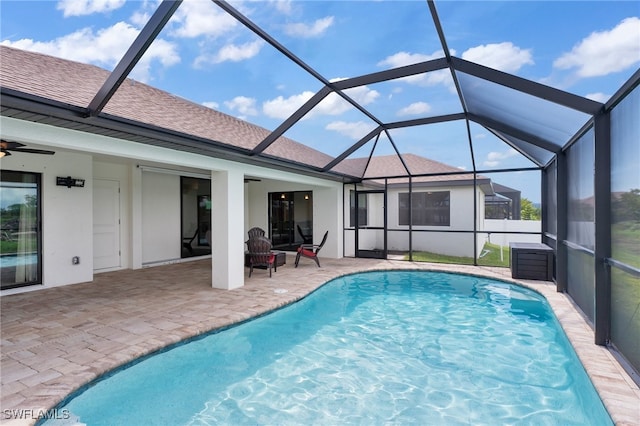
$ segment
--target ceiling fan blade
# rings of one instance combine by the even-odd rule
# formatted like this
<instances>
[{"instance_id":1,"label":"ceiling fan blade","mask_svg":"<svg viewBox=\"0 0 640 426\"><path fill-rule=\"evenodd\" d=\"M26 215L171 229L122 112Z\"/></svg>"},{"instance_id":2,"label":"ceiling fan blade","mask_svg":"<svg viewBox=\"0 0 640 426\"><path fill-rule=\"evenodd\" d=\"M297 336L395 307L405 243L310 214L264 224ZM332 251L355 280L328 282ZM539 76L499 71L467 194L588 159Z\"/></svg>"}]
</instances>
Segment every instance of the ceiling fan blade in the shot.
<instances>
[{"instance_id":1,"label":"ceiling fan blade","mask_svg":"<svg viewBox=\"0 0 640 426\"><path fill-rule=\"evenodd\" d=\"M13 149L22 147L26 146L24 144L16 142L13 142L2 140L0 142L0 147L3 149Z\"/></svg>"},{"instance_id":2,"label":"ceiling fan blade","mask_svg":"<svg viewBox=\"0 0 640 426\"><path fill-rule=\"evenodd\" d=\"M54 151L42 150L38 149L22 148L14 148L9 150L15 152L32 153L37 154L54 155L55 153Z\"/></svg>"}]
</instances>

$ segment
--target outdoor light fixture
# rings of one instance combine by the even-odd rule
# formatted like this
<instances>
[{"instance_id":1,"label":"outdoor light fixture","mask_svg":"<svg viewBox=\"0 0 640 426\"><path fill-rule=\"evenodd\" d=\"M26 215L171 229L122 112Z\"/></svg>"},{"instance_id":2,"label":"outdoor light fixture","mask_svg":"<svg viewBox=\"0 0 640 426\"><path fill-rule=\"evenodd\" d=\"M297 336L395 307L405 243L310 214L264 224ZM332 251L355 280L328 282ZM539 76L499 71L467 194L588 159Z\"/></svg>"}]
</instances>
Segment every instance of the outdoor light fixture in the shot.
<instances>
[{"instance_id":1,"label":"outdoor light fixture","mask_svg":"<svg viewBox=\"0 0 640 426\"><path fill-rule=\"evenodd\" d=\"M281 195L281 199L285 199L286 197L286 196L283 192Z\"/></svg>"},{"instance_id":2,"label":"outdoor light fixture","mask_svg":"<svg viewBox=\"0 0 640 426\"><path fill-rule=\"evenodd\" d=\"M85 181L85 179L73 178L70 176L66 176L68 177L57 177L56 180L56 185L59 186L66 186L67 188L76 187L84 187Z\"/></svg>"},{"instance_id":3,"label":"outdoor light fixture","mask_svg":"<svg viewBox=\"0 0 640 426\"><path fill-rule=\"evenodd\" d=\"M309 200L309 194L305 194L304 197L305 200Z\"/></svg>"}]
</instances>

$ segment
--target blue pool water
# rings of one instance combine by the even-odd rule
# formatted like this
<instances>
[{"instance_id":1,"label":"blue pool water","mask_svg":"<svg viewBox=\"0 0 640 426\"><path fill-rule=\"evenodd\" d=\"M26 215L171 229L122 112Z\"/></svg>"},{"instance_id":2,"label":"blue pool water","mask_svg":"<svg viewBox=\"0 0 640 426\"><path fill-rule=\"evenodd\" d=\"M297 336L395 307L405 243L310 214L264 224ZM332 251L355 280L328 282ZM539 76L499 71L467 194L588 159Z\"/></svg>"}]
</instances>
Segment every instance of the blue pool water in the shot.
<instances>
[{"instance_id":1,"label":"blue pool water","mask_svg":"<svg viewBox=\"0 0 640 426\"><path fill-rule=\"evenodd\" d=\"M334 280L299 302L265 316L151 356L93 384L63 405L80 425L199 425L214 424L247 425L442 424L451 425L540 424L549 425L607 425L613 423L545 300L535 292L503 282L470 276L432 272L389 271L357 274Z\"/></svg>"},{"instance_id":2,"label":"blue pool water","mask_svg":"<svg viewBox=\"0 0 640 426\"><path fill-rule=\"evenodd\" d=\"M5 254L0 256L0 267L4 268L7 267L15 267L19 265L32 265L37 263L37 253L28 253L19 255L15 254Z\"/></svg>"}]
</instances>

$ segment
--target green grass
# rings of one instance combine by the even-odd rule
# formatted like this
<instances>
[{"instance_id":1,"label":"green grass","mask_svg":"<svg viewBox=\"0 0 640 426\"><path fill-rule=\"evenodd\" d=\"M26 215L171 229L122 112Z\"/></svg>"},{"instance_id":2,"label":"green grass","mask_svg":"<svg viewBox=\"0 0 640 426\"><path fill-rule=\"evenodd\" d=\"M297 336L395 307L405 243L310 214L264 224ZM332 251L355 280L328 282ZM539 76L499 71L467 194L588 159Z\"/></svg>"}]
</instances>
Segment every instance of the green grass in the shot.
<instances>
[{"instance_id":1,"label":"green grass","mask_svg":"<svg viewBox=\"0 0 640 426\"><path fill-rule=\"evenodd\" d=\"M612 257L616 260L640 269L640 225L636 222L628 221L614 224L612 227Z\"/></svg>"},{"instance_id":2,"label":"green grass","mask_svg":"<svg viewBox=\"0 0 640 426\"><path fill-rule=\"evenodd\" d=\"M18 242L16 241L0 241L0 253L5 254L13 254L17 253L18 246Z\"/></svg>"},{"instance_id":3,"label":"green grass","mask_svg":"<svg viewBox=\"0 0 640 426\"><path fill-rule=\"evenodd\" d=\"M478 259L478 265L489 266L509 267L509 247L505 246L502 247L502 252L503 256L502 261L500 255L500 246L493 244L486 243L482 251L488 251L485 255ZM466 257L452 256L429 252L419 251L421 252L413 252L413 261L424 262L463 264L470 265L474 264L472 257ZM405 260L409 260L409 255L405 254Z\"/></svg>"}]
</instances>

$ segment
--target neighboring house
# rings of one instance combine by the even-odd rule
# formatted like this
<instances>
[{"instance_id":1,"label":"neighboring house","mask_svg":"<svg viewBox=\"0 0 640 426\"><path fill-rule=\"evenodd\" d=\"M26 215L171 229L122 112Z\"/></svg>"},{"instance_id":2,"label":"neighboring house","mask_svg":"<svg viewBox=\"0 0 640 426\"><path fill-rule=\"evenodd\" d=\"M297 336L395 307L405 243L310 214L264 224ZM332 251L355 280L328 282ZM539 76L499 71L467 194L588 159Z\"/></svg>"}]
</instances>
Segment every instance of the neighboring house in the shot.
<instances>
[{"instance_id":1,"label":"neighboring house","mask_svg":"<svg viewBox=\"0 0 640 426\"><path fill-rule=\"evenodd\" d=\"M404 154L402 163L394 156L377 156L370 159L365 176L365 180L359 189L365 192L359 199L369 214L364 215L360 206L359 221L366 220L366 224L358 224L366 228L358 231L358 250L379 253L384 246L384 233L379 230L369 228L383 227L383 212L387 211L387 250L391 252L409 252L409 230L413 230L412 249L418 251L426 251L454 256L474 257L474 239L472 231L484 229L484 197L493 195L491 179L483 176L476 176L477 191L474 191L474 178L473 173L413 154ZM405 166L415 175L410 184L408 178L395 178L387 180L387 207L383 207L384 198L374 193L368 195L366 191L384 190L385 182L382 176L402 176ZM345 166L355 168L366 159L354 159L345 161ZM345 255L356 255L355 241L345 249ZM481 252L485 240L478 240L477 253ZM355 197L349 193L349 200L344 200L347 206ZM353 213L348 226L355 228ZM409 184L414 195L409 199ZM478 207L474 216L474 201ZM350 243L347 232L345 243Z\"/></svg>"},{"instance_id":2,"label":"neighboring house","mask_svg":"<svg viewBox=\"0 0 640 426\"><path fill-rule=\"evenodd\" d=\"M521 210L521 191L493 182L494 195L486 197L485 202L486 208L485 219L499 219L520 220Z\"/></svg>"}]
</instances>

